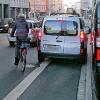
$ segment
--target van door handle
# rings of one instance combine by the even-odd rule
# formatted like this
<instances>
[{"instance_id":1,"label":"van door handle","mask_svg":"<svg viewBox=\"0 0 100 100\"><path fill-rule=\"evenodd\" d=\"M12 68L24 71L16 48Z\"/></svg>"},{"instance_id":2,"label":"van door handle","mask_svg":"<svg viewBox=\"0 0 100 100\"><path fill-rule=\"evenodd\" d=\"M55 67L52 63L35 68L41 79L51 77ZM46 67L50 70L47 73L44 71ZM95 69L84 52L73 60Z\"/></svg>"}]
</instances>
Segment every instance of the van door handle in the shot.
<instances>
[{"instance_id":1,"label":"van door handle","mask_svg":"<svg viewBox=\"0 0 100 100\"><path fill-rule=\"evenodd\" d=\"M55 42L62 42L64 41L58 40Z\"/></svg>"}]
</instances>

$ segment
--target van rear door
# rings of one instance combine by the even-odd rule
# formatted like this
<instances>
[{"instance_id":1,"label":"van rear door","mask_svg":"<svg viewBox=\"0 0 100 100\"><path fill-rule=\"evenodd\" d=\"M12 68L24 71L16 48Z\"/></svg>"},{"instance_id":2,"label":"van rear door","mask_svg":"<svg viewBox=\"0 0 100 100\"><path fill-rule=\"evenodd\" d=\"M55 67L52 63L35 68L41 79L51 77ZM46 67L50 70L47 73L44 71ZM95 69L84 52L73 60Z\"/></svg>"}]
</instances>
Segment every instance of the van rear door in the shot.
<instances>
[{"instance_id":1,"label":"van rear door","mask_svg":"<svg viewBox=\"0 0 100 100\"><path fill-rule=\"evenodd\" d=\"M63 52L64 38L64 34L61 33L61 23L63 22L56 20L46 20L44 24L44 28L43 26L44 30L43 34L44 32L44 34L41 39L41 48L42 50L40 51L47 53L45 52L49 53L53 53L62 54Z\"/></svg>"},{"instance_id":2,"label":"van rear door","mask_svg":"<svg viewBox=\"0 0 100 100\"><path fill-rule=\"evenodd\" d=\"M73 55L81 54L80 53L80 36L78 35L79 29L78 23L76 21L68 20L69 21L64 21L64 23L62 25L62 29L64 32L64 36L65 34L64 39L64 54Z\"/></svg>"}]
</instances>

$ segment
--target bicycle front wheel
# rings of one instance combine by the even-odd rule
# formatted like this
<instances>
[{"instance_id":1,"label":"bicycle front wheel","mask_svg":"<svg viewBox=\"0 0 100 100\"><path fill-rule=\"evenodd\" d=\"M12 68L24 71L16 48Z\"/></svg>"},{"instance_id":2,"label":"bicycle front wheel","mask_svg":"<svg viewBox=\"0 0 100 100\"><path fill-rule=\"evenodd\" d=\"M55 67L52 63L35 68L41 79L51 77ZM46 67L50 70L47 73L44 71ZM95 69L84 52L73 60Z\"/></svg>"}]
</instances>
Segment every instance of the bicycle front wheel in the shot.
<instances>
[{"instance_id":1,"label":"bicycle front wheel","mask_svg":"<svg viewBox=\"0 0 100 100\"><path fill-rule=\"evenodd\" d=\"M22 72L24 72L26 67L26 53L25 55L24 51L21 51L19 60L18 69Z\"/></svg>"}]
</instances>

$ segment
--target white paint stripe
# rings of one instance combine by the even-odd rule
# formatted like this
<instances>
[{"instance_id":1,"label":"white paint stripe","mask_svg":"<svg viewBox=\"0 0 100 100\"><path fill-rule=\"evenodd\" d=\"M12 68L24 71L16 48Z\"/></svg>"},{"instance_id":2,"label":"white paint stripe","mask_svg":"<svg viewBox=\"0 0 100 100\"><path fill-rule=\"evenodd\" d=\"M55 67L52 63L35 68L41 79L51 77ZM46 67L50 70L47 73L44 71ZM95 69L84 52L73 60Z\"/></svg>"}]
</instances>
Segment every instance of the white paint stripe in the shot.
<instances>
[{"instance_id":1,"label":"white paint stripe","mask_svg":"<svg viewBox=\"0 0 100 100\"><path fill-rule=\"evenodd\" d=\"M37 66L30 64L29 64L25 66L27 67L25 68L33 68Z\"/></svg>"},{"instance_id":2,"label":"white paint stripe","mask_svg":"<svg viewBox=\"0 0 100 100\"><path fill-rule=\"evenodd\" d=\"M20 96L30 85L37 77L46 67L50 62L48 59L47 61L46 61L42 63L41 63L40 67L39 67L30 73L18 86L14 89L5 97L4 98L3 100L17 100Z\"/></svg>"},{"instance_id":3,"label":"white paint stripe","mask_svg":"<svg viewBox=\"0 0 100 100\"><path fill-rule=\"evenodd\" d=\"M85 100L85 86L86 82L85 78L86 70L86 65L83 65L81 69L81 71L79 83L77 96L77 100Z\"/></svg>"},{"instance_id":4,"label":"white paint stripe","mask_svg":"<svg viewBox=\"0 0 100 100\"><path fill-rule=\"evenodd\" d=\"M92 65L91 60L92 60L91 57L92 59L91 55L90 44L89 46L90 42L90 41L88 41L88 47L87 45L88 49L87 47L88 51L87 49L88 53L87 65L83 65L81 71L81 73L79 83L78 92L77 96L77 100L92 100L92 85L91 84L92 80L91 77L92 67L91 63ZM89 39L87 40L90 40L90 38L89 37L91 36L88 37Z\"/></svg>"},{"instance_id":5,"label":"white paint stripe","mask_svg":"<svg viewBox=\"0 0 100 100\"><path fill-rule=\"evenodd\" d=\"M85 100L92 100L93 98L92 98L92 55L91 55L93 53L91 52L91 48L89 44L90 44L90 41L89 41L88 46L89 48L88 48L88 61L87 61L88 63L87 63L87 68L86 68L86 96L85 96ZM90 39L89 39L90 40Z\"/></svg>"}]
</instances>

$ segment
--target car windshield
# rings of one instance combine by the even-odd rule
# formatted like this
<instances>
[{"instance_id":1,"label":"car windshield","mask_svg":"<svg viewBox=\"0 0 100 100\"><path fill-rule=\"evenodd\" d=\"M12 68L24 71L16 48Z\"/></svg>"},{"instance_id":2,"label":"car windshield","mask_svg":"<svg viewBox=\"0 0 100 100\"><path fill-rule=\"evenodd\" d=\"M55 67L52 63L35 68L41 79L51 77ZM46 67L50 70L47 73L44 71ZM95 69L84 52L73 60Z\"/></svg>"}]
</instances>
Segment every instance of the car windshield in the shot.
<instances>
[{"instance_id":1,"label":"car windshield","mask_svg":"<svg viewBox=\"0 0 100 100\"><path fill-rule=\"evenodd\" d=\"M77 22L73 21L68 21L62 20L56 21L58 20L47 20L44 25L44 33L47 35L59 35L57 34L64 35L68 35L66 36L71 35L77 35L78 26Z\"/></svg>"}]
</instances>

